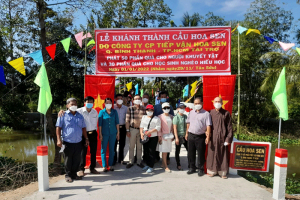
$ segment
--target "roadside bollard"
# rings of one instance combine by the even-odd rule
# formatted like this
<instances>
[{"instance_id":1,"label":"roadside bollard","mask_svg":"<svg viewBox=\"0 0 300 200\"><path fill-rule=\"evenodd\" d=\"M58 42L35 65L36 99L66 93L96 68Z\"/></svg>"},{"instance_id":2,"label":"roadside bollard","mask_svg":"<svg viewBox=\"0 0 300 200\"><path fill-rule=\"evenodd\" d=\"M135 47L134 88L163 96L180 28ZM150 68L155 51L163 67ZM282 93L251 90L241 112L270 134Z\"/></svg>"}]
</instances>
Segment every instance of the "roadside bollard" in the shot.
<instances>
[{"instance_id":1,"label":"roadside bollard","mask_svg":"<svg viewBox=\"0 0 300 200\"><path fill-rule=\"evenodd\" d=\"M286 181L287 171L288 151L285 149L279 149L277 148L275 152L275 157L274 174L273 193L273 198L277 200L285 200L285 195Z\"/></svg>"},{"instance_id":2,"label":"roadside bollard","mask_svg":"<svg viewBox=\"0 0 300 200\"><path fill-rule=\"evenodd\" d=\"M38 181L39 191L45 191L49 189L49 182L48 165L48 146L37 146L37 158L38 176Z\"/></svg>"}]
</instances>

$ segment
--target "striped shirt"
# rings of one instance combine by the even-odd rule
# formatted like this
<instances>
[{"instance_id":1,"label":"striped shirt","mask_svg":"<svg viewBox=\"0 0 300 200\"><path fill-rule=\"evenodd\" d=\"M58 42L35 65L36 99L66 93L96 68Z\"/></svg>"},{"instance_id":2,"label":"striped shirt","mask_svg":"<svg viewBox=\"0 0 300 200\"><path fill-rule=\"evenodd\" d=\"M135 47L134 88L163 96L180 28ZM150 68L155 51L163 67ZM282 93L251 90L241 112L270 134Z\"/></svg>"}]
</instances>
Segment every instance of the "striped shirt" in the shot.
<instances>
[{"instance_id":1,"label":"striped shirt","mask_svg":"<svg viewBox=\"0 0 300 200\"><path fill-rule=\"evenodd\" d=\"M144 115L146 114L145 109L143 106L139 106L139 108L138 108L135 106L131 106L127 109L126 118L126 129L129 129L129 127L138 128L140 127L141 120L143 116Z\"/></svg>"}]
</instances>

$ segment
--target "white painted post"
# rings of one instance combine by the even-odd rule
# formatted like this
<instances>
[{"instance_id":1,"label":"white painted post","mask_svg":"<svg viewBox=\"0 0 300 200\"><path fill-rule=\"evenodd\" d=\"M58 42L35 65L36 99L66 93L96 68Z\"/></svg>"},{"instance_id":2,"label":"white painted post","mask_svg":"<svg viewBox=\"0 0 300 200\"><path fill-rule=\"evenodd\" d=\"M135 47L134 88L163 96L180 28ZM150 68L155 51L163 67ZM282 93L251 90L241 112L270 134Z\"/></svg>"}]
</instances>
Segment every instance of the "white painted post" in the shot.
<instances>
[{"instance_id":1,"label":"white painted post","mask_svg":"<svg viewBox=\"0 0 300 200\"><path fill-rule=\"evenodd\" d=\"M38 181L39 191L45 191L49 189L49 182L48 165L48 146L38 146L37 149L37 158L38 176Z\"/></svg>"},{"instance_id":2,"label":"white painted post","mask_svg":"<svg viewBox=\"0 0 300 200\"><path fill-rule=\"evenodd\" d=\"M277 148L275 152L275 159L274 174L273 193L273 198L277 200L285 200L285 193L286 183L287 169L288 151L285 149L279 149Z\"/></svg>"}]
</instances>

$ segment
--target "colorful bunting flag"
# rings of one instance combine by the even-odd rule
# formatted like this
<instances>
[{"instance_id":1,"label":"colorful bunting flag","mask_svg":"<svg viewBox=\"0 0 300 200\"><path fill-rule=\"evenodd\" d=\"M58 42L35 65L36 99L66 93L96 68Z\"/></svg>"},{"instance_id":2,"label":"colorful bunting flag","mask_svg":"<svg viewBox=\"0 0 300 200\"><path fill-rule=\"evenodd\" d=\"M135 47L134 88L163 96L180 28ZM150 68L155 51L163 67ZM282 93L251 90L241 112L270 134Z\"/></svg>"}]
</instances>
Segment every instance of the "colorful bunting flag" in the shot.
<instances>
[{"instance_id":1,"label":"colorful bunting flag","mask_svg":"<svg viewBox=\"0 0 300 200\"><path fill-rule=\"evenodd\" d=\"M141 97L143 97L144 91L142 88L141 93Z\"/></svg>"},{"instance_id":2,"label":"colorful bunting flag","mask_svg":"<svg viewBox=\"0 0 300 200\"><path fill-rule=\"evenodd\" d=\"M250 32L254 32L258 34L261 34L259 30L257 29L248 29L247 33L246 34L247 36Z\"/></svg>"},{"instance_id":3,"label":"colorful bunting flag","mask_svg":"<svg viewBox=\"0 0 300 200\"><path fill-rule=\"evenodd\" d=\"M67 38L63 40L60 41L62 44L66 52L68 53L71 39L70 37L68 38Z\"/></svg>"},{"instance_id":4,"label":"colorful bunting flag","mask_svg":"<svg viewBox=\"0 0 300 200\"><path fill-rule=\"evenodd\" d=\"M96 46L92 46L94 47L89 51L89 55L93 50L96 50Z\"/></svg>"},{"instance_id":5,"label":"colorful bunting flag","mask_svg":"<svg viewBox=\"0 0 300 200\"><path fill-rule=\"evenodd\" d=\"M190 95L193 96L194 96L196 88L197 88L197 85L198 81L195 81L195 82L191 84L191 88L192 87L190 91Z\"/></svg>"},{"instance_id":6,"label":"colorful bunting flag","mask_svg":"<svg viewBox=\"0 0 300 200\"><path fill-rule=\"evenodd\" d=\"M52 59L53 61L55 57L56 48L56 44L53 44L45 48Z\"/></svg>"},{"instance_id":7,"label":"colorful bunting flag","mask_svg":"<svg viewBox=\"0 0 300 200\"><path fill-rule=\"evenodd\" d=\"M130 91L132 88L132 82L126 84L127 90L128 91Z\"/></svg>"},{"instance_id":8,"label":"colorful bunting flag","mask_svg":"<svg viewBox=\"0 0 300 200\"><path fill-rule=\"evenodd\" d=\"M19 72L25 76L26 74L24 65L24 61L23 57L21 57L19 58L9 62L8 63Z\"/></svg>"},{"instance_id":9,"label":"colorful bunting flag","mask_svg":"<svg viewBox=\"0 0 300 200\"><path fill-rule=\"evenodd\" d=\"M94 44L95 44L95 40L93 39L89 41L87 45L88 46Z\"/></svg>"},{"instance_id":10,"label":"colorful bunting flag","mask_svg":"<svg viewBox=\"0 0 300 200\"><path fill-rule=\"evenodd\" d=\"M139 94L138 93L138 84L136 84L135 87L135 95Z\"/></svg>"},{"instance_id":11,"label":"colorful bunting flag","mask_svg":"<svg viewBox=\"0 0 300 200\"><path fill-rule=\"evenodd\" d=\"M85 34L82 38L82 40L86 38L92 38L92 35L89 33Z\"/></svg>"},{"instance_id":12,"label":"colorful bunting flag","mask_svg":"<svg viewBox=\"0 0 300 200\"><path fill-rule=\"evenodd\" d=\"M263 37L271 44L274 44L272 43L276 41L272 38L267 36L266 36Z\"/></svg>"},{"instance_id":13,"label":"colorful bunting flag","mask_svg":"<svg viewBox=\"0 0 300 200\"><path fill-rule=\"evenodd\" d=\"M83 32L81 32L76 34L75 33L75 38L80 47L82 48L82 44Z\"/></svg>"},{"instance_id":14,"label":"colorful bunting flag","mask_svg":"<svg viewBox=\"0 0 300 200\"><path fill-rule=\"evenodd\" d=\"M293 43L284 43L279 41L279 43L283 50L286 51L292 47L296 45Z\"/></svg>"},{"instance_id":15,"label":"colorful bunting flag","mask_svg":"<svg viewBox=\"0 0 300 200\"><path fill-rule=\"evenodd\" d=\"M41 64L45 61L43 61L42 50L37 50L39 51L36 51L32 53L28 54L31 58L33 58L39 65L43 65Z\"/></svg>"},{"instance_id":16,"label":"colorful bunting flag","mask_svg":"<svg viewBox=\"0 0 300 200\"><path fill-rule=\"evenodd\" d=\"M44 63L42 63L42 65L35 79L34 83L36 83L40 88L39 99L37 111L45 115L52 101L52 96L50 87L46 70Z\"/></svg>"},{"instance_id":17,"label":"colorful bunting flag","mask_svg":"<svg viewBox=\"0 0 300 200\"><path fill-rule=\"evenodd\" d=\"M230 32L232 33L237 29L238 25Z\"/></svg>"},{"instance_id":18,"label":"colorful bunting flag","mask_svg":"<svg viewBox=\"0 0 300 200\"><path fill-rule=\"evenodd\" d=\"M183 90L183 98L186 97L188 97L189 85L186 85Z\"/></svg>"},{"instance_id":19,"label":"colorful bunting flag","mask_svg":"<svg viewBox=\"0 0 300 200\"><path fill-rule=\"evenodd\" d=\"M288 107L287 98L286 87L285 72L285 68L284 66L280 74L275 87L274 90L272 97L272 101L275 105L279 112L279 117L283 119L284 121L288 120Z\"/></svg>"},{"instance_id":20,"label":"colorful bunting flag","mask_svg":"<svg viewBox=\"0 0 300 200\"><path fill-rule=\"evenodd\" d=\"M152 88L152 97L154 97L154 92Z\"/></svg>"},{"instance_id":21,"label":"colorful bunting flag","mask_svg":"<svg viewBox=\"0 0 300 200\"><path fill-rule=\"evenodd\" d=\"M237 29L239 33L240 34L241 34L245 31L249 29L246 28L241 26L238 26Z\"/></svg>"},{"instance_id":22,"label":"colorful bunting flag","mask_svg":"<svg viewBox=\"0 0 300 200\"><path fill-rule=\"evenodd\" d=\"M0 82L4 84L5 85L6 85L6 81L5 77L4 70L3 66L0 66Z\"/></svg>"},{"instance_id":23,"label":"colorful bunting flag","mask_svg":"<svg viewBox=\"0 0 300 200\"><path fill-rule=\"evenodd\" d=\"M300 56L300 48L296 47L296 50Z\"/></svg>"}]
</instances>

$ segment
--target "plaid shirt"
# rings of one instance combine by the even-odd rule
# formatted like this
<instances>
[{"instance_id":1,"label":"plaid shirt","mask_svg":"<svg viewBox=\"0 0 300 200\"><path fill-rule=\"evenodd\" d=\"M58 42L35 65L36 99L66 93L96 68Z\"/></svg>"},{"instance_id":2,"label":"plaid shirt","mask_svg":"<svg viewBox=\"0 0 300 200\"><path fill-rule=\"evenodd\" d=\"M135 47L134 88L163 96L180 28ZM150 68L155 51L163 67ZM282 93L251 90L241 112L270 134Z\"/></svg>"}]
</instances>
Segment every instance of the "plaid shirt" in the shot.
<instances>
[{"instance_id":1,"label":"plaid shirt","mask_svg":"<svg viewBox=\"0 0 300 200\"><path fill-rule=\"evenodd\" d=\"M140 126L141 120L143 116L144 115L146 114L145 109L143 106L139 106L139 110L136 106L132 106L127 109L126 118L126 129L129 129L129 127L139 128Z\"/></svg>"}]
</instances>

